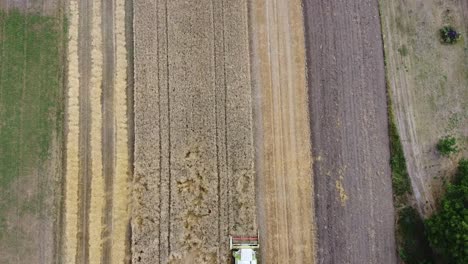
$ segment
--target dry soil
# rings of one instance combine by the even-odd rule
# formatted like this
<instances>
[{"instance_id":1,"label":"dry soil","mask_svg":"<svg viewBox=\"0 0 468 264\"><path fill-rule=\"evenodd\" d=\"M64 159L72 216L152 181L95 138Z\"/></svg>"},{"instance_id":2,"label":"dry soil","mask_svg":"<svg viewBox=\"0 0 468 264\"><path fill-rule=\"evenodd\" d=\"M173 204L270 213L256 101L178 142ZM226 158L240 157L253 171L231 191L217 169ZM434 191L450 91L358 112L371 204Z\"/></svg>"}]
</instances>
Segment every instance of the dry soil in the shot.
<instances>
[{"instance_id":1,"label":"dry soil","mask_svg":"<svg viewBox=\"0 0 468 264\"><path fill-rule=\"evenodd\" d=\"M393 215L392 191L389 162L389 150L384 62L378 7L378 2L373 0L355 1L331 1L305 0L304 9L311 121L312 141L314 160L314 187L318 242L317 253L317 263L396 263Z\"/></svg>"},{"instance_id":2,"label":"dry soil","mask_svg":"<svg viewBox=\"0 0 468 264\"><path fill-rule=\"evenodd\" d=\"M312 164L307 92L304 32L301 1L290 1L286 0L270 1L255 1L251 3L251 29L252 69L254 79L256 139L257 153L257 199L260 233L262 263L315 263L315 233Z\"/></svg>"}]
</instances>

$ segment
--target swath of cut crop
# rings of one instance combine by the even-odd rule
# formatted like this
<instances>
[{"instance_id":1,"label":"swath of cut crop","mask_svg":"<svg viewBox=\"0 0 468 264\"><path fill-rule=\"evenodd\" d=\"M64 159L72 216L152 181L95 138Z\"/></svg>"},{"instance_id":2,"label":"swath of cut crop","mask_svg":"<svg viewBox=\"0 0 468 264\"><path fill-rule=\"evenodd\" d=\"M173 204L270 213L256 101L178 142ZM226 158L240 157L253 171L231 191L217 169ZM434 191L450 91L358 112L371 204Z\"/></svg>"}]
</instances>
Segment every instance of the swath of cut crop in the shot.
<instances>
[{"instance_id":1,"label":"swath of cut crop","mask_svg":"<svg viewBox=\"0 0 468 264\"><path fill-rule=\"evenodd\" d=\"M66 171L65 200L64 245L64 263L74 263L77 249L77 233L78 199L79 163L79 88L78 49L78 23L79 19L78 4L76 0L71 0L69 4L69 27L68 32L69 36L68 49L68 83L67 122L66 145Z\"/></svg>"},{"instance_id":2,"label":"swath of cut crop","mask_svg":"<svg viewBox=\"0 0 468 264\"><path fill-rule=\"evenodd\" d=\"M101 50L102 44L101 15L101 2L96 0L93 4L91 38L92 36L91 64L92 63L90 83L91 122L91 137L90 141L92 166L91 167L92 178L91 179L91 196L89 214L89 263L99 263L101 259L102 249L102 221L105 202L105 191L103 174L102 153L102 110L101 102L102 90L101 86L102 78L103 55Z\"/></svg>"},{"instance_id":3,"label":"swath of cut crop","mask_svg":"<svg viewBox=\"0 0 468 264\"><path fill-rule=\"evenodd\" d=\"M127 111L127 98L126 94L127 82L127 57L125 33L125 0L117 0L115 7L115 45L116 49L115 62L114 103L116 145L115 146L115 177L113 183L112 231L111 263L122 263L125 261L127 249L126 234L129 222L129 200L128 175L129 171L128 136Z\"/></svg>"}]
</instances>

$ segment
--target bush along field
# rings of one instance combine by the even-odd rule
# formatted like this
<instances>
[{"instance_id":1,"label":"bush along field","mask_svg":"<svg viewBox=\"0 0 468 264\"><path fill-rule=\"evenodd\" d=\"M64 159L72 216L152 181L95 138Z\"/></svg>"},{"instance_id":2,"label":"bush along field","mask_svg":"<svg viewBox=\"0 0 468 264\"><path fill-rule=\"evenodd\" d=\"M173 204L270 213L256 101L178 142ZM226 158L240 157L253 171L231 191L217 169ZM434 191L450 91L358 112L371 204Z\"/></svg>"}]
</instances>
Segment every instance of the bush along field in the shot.
<instances>
[{"instance_id":1,"label":"bush along field","mask_svg":"<svg viewBox=\"0 0 468 264\"><path fill-rule=\"evenodd\" d=\"M428 241L425 234L425 228L424 223L417 210L410 206L410 202L412 191L406 163L402 146L392 107L392 103L389 96L388 105L389 128L390 150L390 164L392 172L392 184L394 196L394 204L396 211L396 235L398 254L401 259L406 263L425 264L432 263L433 255Z\"/></svg>"},{"instance_id":2,"label":"bush along field","mask_svg":"<svg viewBox=\"0 0 468 264\"><path fill-rule=\"evenodd\" d=\"M47 252L37 252L37 239L44 239L43 243L49 243L52 238L53 223L55 206L59 191L57 187L60 167L60 150L63 112L62 95L61 50L63 46L63 33L62 22L54 17L47 17L36 14L23 14L18 11L0 12L0 92L0 263L10 263L11 256L23 263L34 263L34 256ZM27 251L28 255L20 256Z\"/></svg>"},{"instance_id":3,"label":"bush along field","mask_svg":"<svg viewBox=\"0 0 468 264\"><path fill-rule=\"evenodd\" d=\"M468 159L461 159L453 181L447 185L444 195L439 206L439 211L426 220L422 219L418 212L411 205L411 186L407 171L403 151L391 108L391 103L389 103L389 129L391 158L390 163L392 171L392 181L394 193L394 201L397 214L396 218L397 224L396 231L399 258L408 264L421 264L438 263L463 264L468 263L468 164ZM436 147L441 155L448 156L458 151L456 140L449 135L440 139Z\"/></svg>"},{"instance_id":4,"label":"bush along field","mask_svg":"<svg viewBox=\"0 0 468 264\"><path fill-rule=\"evenodd\" d=\"M466 57L468 49L466 21L466 1L406 1L402 0L388 1L380 0L382 33L384 44L385 62L389 102L393 101L394 107L389 103L389 136L390 140L392 177L394 198L396 234L400 259L405 263L468 263L465 259L459 260L445 257L445 255L458 256L467 253L457 251L457 247L448 252L444 243L448 240L453 241L463 241L467 246L466 231L460 231L458 236L434 239L434 234L448 234L455 223L445 221L446 227L435 232L433 226L443 227L438 220L426 220L443 213L449 204L444 197L449 194L453 184L449 184L455 173L458 161L468 155L467 123L468 113ZM457 220L460 226L466 225L465 213L459 211ZM458 208L467 208L466 201L463 206L457 202ZM447 219L442 216L436 219Z\"/></svg>"},{"instance_id":5,"label":"bush along field","mask_svg":"<svg viewBox=\"0 0 468 264\"><path fill-rule=\"evenodd\" d=\"M434 250L440 257L443 263L463 264L468 263L468 159L462 159L459 163L458 169L453 182L447 186L446 192L441 201L440 210L428 219L426 221L426 231L428 239Z\"/></svg>"},{"instance_id":6,"label":"bush along field","mask_svg":"<svg viewBox=\"0 0 468 264\"><path fill-rule=\"evenodd\" d=\"M437 144L436 147L438 151L442 156L446 156L446 157L450 156L450 155L458 152L458 149L455 137L451 136L446 136L442 138L441 138Z\"/></svg>"}]
</instances>

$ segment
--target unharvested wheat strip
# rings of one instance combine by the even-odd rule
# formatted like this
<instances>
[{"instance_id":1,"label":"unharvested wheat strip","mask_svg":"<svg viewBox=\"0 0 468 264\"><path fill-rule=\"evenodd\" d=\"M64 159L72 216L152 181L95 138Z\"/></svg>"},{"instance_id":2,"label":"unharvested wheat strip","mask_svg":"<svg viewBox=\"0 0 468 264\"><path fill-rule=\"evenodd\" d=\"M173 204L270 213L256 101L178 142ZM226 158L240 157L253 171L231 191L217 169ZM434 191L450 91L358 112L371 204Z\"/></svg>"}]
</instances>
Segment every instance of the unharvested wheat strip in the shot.
<instances>
[{"instance_id":1,"label":"unharvested wheat strip","mask_svg":"<svg viewBox=\"0 0 468 264\"><path fill-rule=\"evenodd\" d=\"M115 13L115 26L114 24L116 54L115 61L115 71L114 96L113 100L116 126L115 129L116 140L115 151L115 174L113 184L112 231L111 263L123 263L126 257L126 232L129 221L129 200L128 175L129 161L128 150L127 99L126 95L127 79L127 55L125 39L125 0L116 0Z\"/></svg>"},{"instance_id":2,"label":"unharvested wheat strip","mask_svg":"<svg viewBox=\"0 0 468 264\"><path fill-rule=\"evenodd\" d=\"M79 88L78 51L78 23L79 19L78 4L76 0L69 1L69 24L68 62L68 95L67 110L68 114L67 119L66 152L66 176L65 197L64 258L64 263L75 263L77 250L77 233L78 199L79 163Z\"/></svg>"},{"instance_id":3,"label":"unharvested wheat strip","mask_svg":"<svg viewBox=\"0 0 468 264\"><path fill-rule=\"evenodd\" d=\"M102 240L101 238L103 211L105 203L105 192L103 175L102 171L103 167L102 162L102 123L101 100L102 90L101 86L102 78L102 67L103 63L102 44L101 15L101 1L94 1L93 6L91 35L92 39L91 62L90 94L91 112L91 131L90 140L92 165L91 170L92 175L91 182L91 196L89 214L89 263L100 263L102 251Z\"/></svg>"}]
</instances>

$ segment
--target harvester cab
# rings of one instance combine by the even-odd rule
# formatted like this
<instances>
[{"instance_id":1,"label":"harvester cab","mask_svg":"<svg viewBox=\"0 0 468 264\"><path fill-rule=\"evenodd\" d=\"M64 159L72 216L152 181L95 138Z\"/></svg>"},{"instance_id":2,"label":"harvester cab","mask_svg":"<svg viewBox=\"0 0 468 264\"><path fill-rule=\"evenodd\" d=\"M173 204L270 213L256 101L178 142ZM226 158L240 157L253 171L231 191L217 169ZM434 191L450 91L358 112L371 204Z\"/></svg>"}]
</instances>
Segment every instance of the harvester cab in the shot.
<instances>
[{"instance_id":1,"label":"harvester cab","mask_svg":"<svg viewBox=\"0 0 468 264\"><path fill-rule=\"evenodd\" d=\"M237 236L230 236L230 248L235 264L257 264L257 249L259 248L259 244L258 235L256 236L247 237Z\"/></svg>"}]
</instances>

